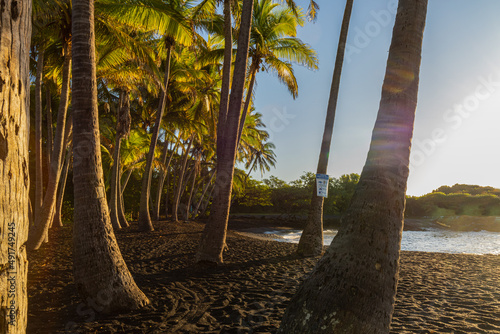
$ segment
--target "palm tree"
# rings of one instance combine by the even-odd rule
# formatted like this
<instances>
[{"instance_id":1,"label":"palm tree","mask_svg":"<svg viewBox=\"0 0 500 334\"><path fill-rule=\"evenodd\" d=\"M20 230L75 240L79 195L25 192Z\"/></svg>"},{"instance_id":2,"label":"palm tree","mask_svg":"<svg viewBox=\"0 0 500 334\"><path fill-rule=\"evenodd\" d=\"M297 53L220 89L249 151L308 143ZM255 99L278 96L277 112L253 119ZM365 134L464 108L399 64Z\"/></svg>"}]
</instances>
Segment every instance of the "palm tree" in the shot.
<instances>
[{"instance_id":1,"label":"palm tree","mask_svg":"<svg viewBox=\"0 0 500 334\"><path fill-rule=\"evenodd\" d=\"M2 268L0 296L0 307L2 311L2 320L0 320L0 332L8 334L20 334L26 332L27 318L27 278L28 264L25 244L28 234L29 219L28 215L29 199L29 154L28 150L29 130L29 108L28 99L30 90L29 71L29 60L31 25L31 1L25 0L17 1L7 0L2 3L2 26L0 30L0 38L2 42L0 68L2 75L2 90L0 94L3 102L0 107L0 122L2 126L0 132L0 181L2 188L0 195L0 205L2 213L0 217L0 256L2 260Z\"/></svg>"},{"instance_id":2,"label":"palm tree","mask_svg":"<svg viewBox=\"0 0 500 334\"><path fill-rule=\"evenodd\" d=\"M349 209L342 219L342 227L324 256L300 287L287 308L278 333L388 333L394 305L398 277L400 245L403 224L406 184L409 171L409 159L418 89L422 41L428 0L400 0L390 48L379 110L367 159Z\"/></svg>"},{"instance_id":3,"label":"palm tree","mask_svg":"<svg viewBox=\"0 0 500 334\"><path fill-rule=\"evenodd\" d=\"M330 147L333 130L342 69L346 43L351 13L352 12L353 0L347 0L339 40L329 100L325 125L317 170L317 174L327 174L327 170ZM297 251L298 254L304 256L315 256L321 254L323 247L323 207L324 197L317 196L316 184L314 185L307 223L301 236Z\"/></svg>"},{"instance_id":4,"label":"palm tree","mask_svg":"<svg viewBox=\"0 0 500 334\"><path fill-rule=\"evenodd\" d=\"M251 148L251 154L250 158L244 166L249 170L244 180L246 181L251 173L259 168L262 176L265 171L270 171L271 167L274 167L276 162L276 156L273 150L275 147L275 145L269 142L263 143L261 142L258 148Z\"/></svg>"},{"instance_id":5,"label":"palm tree","mask_svg":"<svg viewBox=\"0 0 500 334\"><path fill-rule=\"evenodd\" d=\"M243 0L237 52L234 67L234 71L227 115L227 116L222 124L219 118L218 128L224 127L221 138L218 138L217 147L217 172L215 184L215 193L214 202L212 205L210 220L205 226L199 248L196 255L196 261L201 262L222 263L222 255L225 244L227 225L228 221L235 161L236 156L239 127L239 123L241 115L241 103L243 96L248 56L248 51L252 22L253 4L254 0Z\"/></svg>"},{"instance_id":6,"label":"palm tree","mask_svg":"<svg viewBox=\"0 0 500 334\"><path fill-rule=\"evenodd\" d=\"M291 62L296 62L309 68L313 69L317 69L317 62L316 52L309 46L303 43L300 39L296 38L296 29L298 25L303 25L304 21L300 12L293 13L290 9L279 5L270 0L258 0L254 4L252 32L251 33L249 56L251 57L251 62L249 72L249 83L246 97L241 117L239 135L240 138L245 123L245 119L249 111L255 84L257 72L263 69L270 71L275 74L285 84L294 98L298 95L298 87Z\"/></svg>"},{"instance_id":7,"label":"palm tree","mask_svg":"<svg viewBox=\"0 0 500 334\"><path fill-rule=\"evenodd\" d=\"M100 143L98 123L94 20L94 0L74 0L72 17L73 27L73 116L74 195L75 205L74 211L73 256L74 280L80 294L84 299L90 298L101 304L104 312L127 310L140 308L149 303L148 299L136 285L122 257L113 232L106 201L100 150Z\"/></svg>"}]
</instances>

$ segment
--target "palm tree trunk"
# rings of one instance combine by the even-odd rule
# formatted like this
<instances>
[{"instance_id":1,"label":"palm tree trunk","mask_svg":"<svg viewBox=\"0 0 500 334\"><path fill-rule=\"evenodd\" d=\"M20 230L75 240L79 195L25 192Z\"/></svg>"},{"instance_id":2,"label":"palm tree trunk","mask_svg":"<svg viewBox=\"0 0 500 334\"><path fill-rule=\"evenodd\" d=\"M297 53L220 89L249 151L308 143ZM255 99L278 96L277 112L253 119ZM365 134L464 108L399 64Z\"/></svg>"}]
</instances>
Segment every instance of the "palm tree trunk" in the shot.
<instances>
[{"instance_id":1,"label":"palm tree trunk","mask_svg":"<svg viewBox=\"0 0 500 334\"><path fill-rule=\"evenodd\" d=\"M203 209L199 216L203 217L207 211L210 200L211 199L216 187L216 184L214 184L211 189L207 197L206 198L205 203L203 207Z\"/></svg>"},{"instance_id":2,"label":"palm tree trunk","mask_svg":"<svg viewBox=\"0 0 500 334\"><path fill-rule=\"evenodd\" d=\"M0 68L1 77L0 92L0 160L0 213L0 256L2 260L0 274L0 333L11 334L22 334L26 332L28 311L27 280L28 263L25 244L28 235L29 219L28 213L29 203L29 119L30 115L29 108L30 85L29 76L29 57L31 34L31 10L32 2L27 0L3 0L0 21L0 38L2 42Z\"/></svg>"},{"instance_id":3,"label":"palm tree trunk","mask_svg":"<svg viewBox=\"0 0 500 334\"><path fill-rule=\"evenodd\" d=\"M231 75L232 59L232 41L232 27L231 0L224 0L224 7L223 11L224 19L224 53L222 77L220 102L219 107L219 111L217 133L217 145L219 145L219 139L224 137L223 133L224 131L227 117L229 100Z\"/></svg>"},{"instance_id":4,"label":"palm tree trunk","mask_svg":"<svg viewBox=\"0 0 500 334\"><path fill-rule=\"evenodd\" d=\"M36 216L40 215L43 202L43 196L44 192L43 185L43 159L42 136L42 83L43 73L44 53L41 51L38 52L37 66L37 70L35 82L35 140L36 162L36 173L35 194L34 211Z\"/></svg>"},{"instance_id":5,"label":"palm tree trunk","mask_svg":"<svg viewBox=\"0 0 500 334\"><path fill-rule=\"evenodd\" d=\"M127 220L125 213L124 203L122 190L121 187L121 182L120 182L122 174L122 170L120 168L119 172L117 185L118 187L117 205L119 222L121 227L125 228L130 226Z\"/></svg>"},{"instance_id":6,"label":"palm tree trunk","mask_svg":"<svg viewBox=\"0 0 500 334\"><path fill-rule=\"evenodd\" d=\"M114 163L112 169L110 187L110 216L112 225L114 230L118 230L122 228L119 220L118 211L118 201L119 193L118 186L119 182L120 158L121 136L116 132L115 141L115 146L113 154L113 159Z\"/></svg>"},{"instance_id":7,"label":"palm tree trunk","mask_svg":"<svg viewBox=\"0 0 500 334\"><path fill-rule=\"evenodd\" d=\"M238 139L238 144L240 143L241 139L247 114L249 111L249 109L253 93L257 70L259 65L253 62L250 68L251 73L250 74L250 81L247 93L239 124Z\"/></svg>"},{"instance_id":8,"label":"palm tree trunk","mask_svg":"<svg viewBox=\"0 0 500 334\"><path fill-rule=\"evenodd\" d=\"M174 194L173 206L172 211L172 219L177 222L178 220L178 209L180 201L180 198L182 194L182 190L184 189L184 178L186 171L187 167L187 163L189 156L189 152L193 143L194 132L188 140L188 145L184 154L178 180L178 185Z\"/></svg>"},{"instance_id":9,"label":"palm tree trunk","mask_svg":"<svg viewBox=\"0 0 500 334\"><path fill-rule=\"evenodd\" d=\"M205 226L199 248L196 255L196 261L200 262L223 263L222 253L225 246L227 224L229 216L230 204L237 145L238 134L241 111L247 64L250 33L252 24L253 4L254 0L244 0L242 10L238 46L234 69L234 73L227 117L223 134L217 144L217 173L215 185L216 189L209 222Z\"/></svg>"},{"instance_id":10,"label":"palm tree trunk","mask_svg":"<svg viewBox=\"0 0 500 334\"><path fill-rule=\"evenodd\" d=\"M123 182L121 186L121 194L123 197L123 194L127 185L131 175L133 171L133 168L130 168L128 171L124 181Z\"/></svg>"},{"instance_id":11,"label":"palm tree trunk","mask_svg":"<svg viewBox=\"0 0 500 334\"><path fill-rule=\"evenodd\" d=\"M205 185L201 194L201 196L193 212L192 216L193 220L198 214L198 212L202 203L207 190L208 190L208 188L212 182L215 176L215 168L211 171L211 175L208 182Z\"/></svg>"},{"instance_id":12,"label":"palm tree trunk","mask_svg":"<svg viewBox=\"0 0 500 334\"><path fill-rule=\"evenodd\" d=\"M198 175L200 160L199 154L198 156L193 167L192 178L191 187L188 199L186 206L186 209L184 219L189 220L191 203L196 183L196 179Z\"/></svg>"},{"instance_id":13,"label":"palm tree trunk","mask_svg":"<svg viewBox=\"0 0 500 334\"><path fill-rule=\"evenodd\" d=\"M84 300L91 300L97 304L98 311L107 312L125 311L141 308L150 302L137 286L124 261L114 235L106 201L106 194L101 163L100 140L98 123L94 19L94 0L73 0L72 24L73 30L73 100L74 146L73 150L74 164L74 199L73 258L74 280L79 293Z\"/></svg>"},{"instance_id":14,"label":"palm tree trunk","mask_svg":"<svg viewBox=\"0 0 500 334\"><path fill-rule=\"evenodd\" d=\"M367 159L349 209L342 219L342 226L326 253L292 299L285 313L279 333L389 333L398 279L400 244L402 232L407 178L409 171L409 160L418 89L421 52L427 5L427 0L400 0L389 54L379 110Z\"/></svg>"},{"instance_id":15,"label":"palm tree trunk","mask_svg":"<svg viewBox=\"0 0 500 334\"><path fill-rule=\"evenodd\" d=\"M53 135L52 116L51 97L51 93L49 87L46 87L46 106L47 138L47 166L49 170L50 168L50 159L53 153Z\"/></svg>"},{"instance_id":16,"label":"palm tree trunk","mask_svg":"<svg viewBox=\"0 0 500 334\"><path fill-rule=\"evenodd\" d=\"M120 94L119 105L117 115L116 133L115 140L115 149L113 153L113 160L114 162L112 170L110 186L110 212L112 224L114 229L120 229L125 226L121 226L121 221L123 221L125 217L120 217L121 206L120 177L121 166L120 165L120 154L121 142L123 138L129 135L131 123L130 108L130 94L128 89L121 89ZM128 223L125 218L126 227Z\"/></svg>"},{"instance_id":17,"label":"palm tree trunk","mask_svg":"<svg viewBox=\"0 0 500 334\"><path fill-rule=\"evenodd\" d=\"M168 46L165 68L164 83L164 88L161 94L160 100L160 104L155 124L152 135L151 142L147 158L145 170L143 175L141 193L139 219L138 218L139 225L139 229L143 231L153 231L154 229L151 220L149 210L149 201L151 185L153 159L159 133L161 121L165 110L169 76L170 76L170 70L171 52L173 47L172 43L167 42Z\"/></svg>"},{"instance_id":18,"label":"palm tree trunk","mask_svg":"<svg viewBox=\"0 0 500 334\"><path fill-rule=\"evenodd\" d=\"M166 182L165 182L167 186L166 185L165 202L165 209L164 214L166 219L168 219L168 213L169 199L169 195L170 177L170 173L167 172L166 177Z\"/></svg>"},{"instance_id":19,"label":"palm tree trunk","mask_svg":"<svg viewBox=\"0 0 500 334\"><path fill-rule=\"evenodd\" d=\"M322 143L320 153L317 169L317 174L327 174L328 161L336 111L342 69L350 19L353 5L353 0L347 0L338 44L336 59L326 117ZM307 223L300 239L297 250L298 254L304 256L315 256L322 254L323 244L323 206L324 198L317 195L316 183L313 190Z\"/></svg>"},{"instance_id":20,"label":"palm tree trunk","mask_svg":"<svg viewBox=\"0 0 500 334\"><path fill-rule=\"evenodd\" d=\"M162 153L162 163L165 167L165 170L160 172L158 183L156 191L156 197L155 206L153 212L153 218L155 221L159 221L160 211L160 206L163 189L166 176L167 176L169 167L174 155L180 141L176 141L176 142L168 160L168 162L166 161L168 150L168 144L165 140L164 150Z\"/></svg>"},{"instance_id":21,"label":"palm tree trunk","mask_svg":"<svg viewBox=\"0 0 500 334\"><path fill-rule=\"evenodd\" d=\"M62 82L61 95L58 111L56 131L54 142L53 156L51 158L51 164L49 172L49 177L41 211L40 213L35 215L35 228L29 236L28 245L28 249L35 250L39 248L44 241L47 241L48 231L54 217L58 186L63 164L64 141L69 135L70 126L66 126L66 122L70 87L71 65L71 56L70 47L67 43L64 48L63 78Z\"/></svg>"},{"instance_id":22,"label":"palm tree trunk","mask_svg":"<svg viewBox=\"0 0 500 334\"><path fill-rule=\"evenodd\" d=\"M69 146L65 161L61 177L59 184L59 188L57 198L56 206L56 210L53 221L52 226L59 227L63 227L62 218L62 207L63 203L64 195L67 179L72 152L72 145Z\"/></svg>"}]
</instances>

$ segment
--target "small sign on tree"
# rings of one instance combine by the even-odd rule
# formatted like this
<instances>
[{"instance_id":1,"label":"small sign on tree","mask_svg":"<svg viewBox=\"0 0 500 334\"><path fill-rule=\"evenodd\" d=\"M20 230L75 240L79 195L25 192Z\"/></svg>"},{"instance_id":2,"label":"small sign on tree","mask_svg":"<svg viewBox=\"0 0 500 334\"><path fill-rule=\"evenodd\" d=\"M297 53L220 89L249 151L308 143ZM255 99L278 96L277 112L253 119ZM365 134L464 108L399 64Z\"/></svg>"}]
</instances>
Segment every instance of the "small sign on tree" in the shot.
<instances>
[{"instance_id":1,"label":"small sign on tree","mask_svg":"<svg viewBox=\"0 0 500 334\"><path fill-rule=\"evenodd\" d=\"M316 182L317 196L320 197L328 197L328 186L329 176L325 174L316 174Z\"/></svg>"}]
</instances>

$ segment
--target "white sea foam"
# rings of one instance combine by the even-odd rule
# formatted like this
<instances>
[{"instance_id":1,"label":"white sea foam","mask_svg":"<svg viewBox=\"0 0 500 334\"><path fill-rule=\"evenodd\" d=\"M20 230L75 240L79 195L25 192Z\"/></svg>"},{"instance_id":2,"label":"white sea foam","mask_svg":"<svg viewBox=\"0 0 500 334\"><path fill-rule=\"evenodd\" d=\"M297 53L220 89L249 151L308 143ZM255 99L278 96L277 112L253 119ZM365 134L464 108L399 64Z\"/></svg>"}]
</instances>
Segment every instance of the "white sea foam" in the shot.
<instances>
[{"instance_id":1,"label":"white sea foam","mask_svg":"<svg viewBox=\"0 0 500 334\"><path fill-rule=\"evenodd\" d=\"M418 231L404 231L401 246L401 250L412 251L417 251L447 253L488 254L500 255L500 233L496 232L481 231L477 232L462 232L434 229L436 230ZM298 230L270 230L263 233L277 236L276 240L285 242L298 243L301 235L302 231ZM337 232L336 230L324 230L324 244L329 246Z\"/></svg>"}]
</instances>

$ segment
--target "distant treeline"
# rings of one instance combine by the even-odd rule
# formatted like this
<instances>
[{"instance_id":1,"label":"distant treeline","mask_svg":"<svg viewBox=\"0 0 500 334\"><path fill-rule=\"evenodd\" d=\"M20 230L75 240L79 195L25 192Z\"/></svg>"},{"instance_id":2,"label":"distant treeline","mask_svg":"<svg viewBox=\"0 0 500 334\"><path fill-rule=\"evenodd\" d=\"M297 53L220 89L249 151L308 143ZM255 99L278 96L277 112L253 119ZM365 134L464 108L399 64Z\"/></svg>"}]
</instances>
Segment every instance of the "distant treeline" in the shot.
<instances>
[{"instance_id":1,"label":"distant treeline","mask_svg":"<svg viewBox=\"0 0 500 334\"><path fill-rule=\"evenodd\" d=\"M316 177L315 173L304 173L299 179L288 183L273 176L268 179L258 181L251 179L247 181L245 189L236 194L231 210L234 213L280 213L305 214L309 210L309 206ZM333 178L329 180L328 196L325 200L323 208L325 214L332 215L341 215L348 207L357 184L359 180L359 174L354 174L344 175L338 178Z\"/></svg>"},{"instance_id":2,"label":"distant treeline","mask_svg":"<svg viewBox=\"0 0 500 334\"><path fill-rule=\"evenodd\" d=\"M492 187L485 187L474 185L456 184L452 186L442 186L431 193L418 197L411 196L407 198L405 215L408 217L434 216L455 216L459 215L482 216L500 216L500 190Z\"/></svg>"},{"instance_id":3,"label":"distant treeline","mask_svg":"<svg viewBox=\"0 0 500 334\"><path fill-rule=\"evenodd\" d=\"M235 195L232 208L232 213L274 213L307 214L315 180L315 173L304 173L299 179L288 183L273 176L261 181L250 179L246 182L246 187ZM405 215L409 217L438 216L456 216L460 215L481 216L500 216L500 189L475 185L456 184L452 186L442 186L431 193L419 197L413 196L407 196ZM329 184L328 196L324 203L324 215L342 215L348 207L359 178L358 174L353 173L343 175L338 178L331 178Z\"/></svg>"},{"instance_id":4,"label":"distant treeline","mask_svg":"<svg viewBox=\"0 0 500 334\"><path fill-rule=\"evenodd\" d=\"M252 179L248 179L245 189L236 194L231 210L232 213L279 213L304 214L308 212L310 202L315 181L315 173L308 172L304 174L298 179L288 183L273 176L262 181L257 181ZM340 215L347 209L359 178L358 174L353 173L344 175L338 178L331 178L329 182L328 197L324 202L324 214L331 215Z\"/></svg>"}]
</instances>

